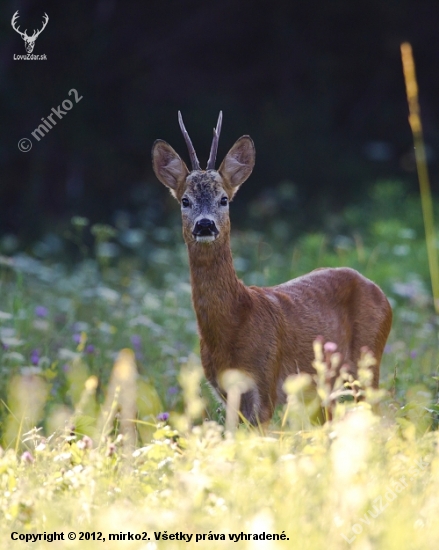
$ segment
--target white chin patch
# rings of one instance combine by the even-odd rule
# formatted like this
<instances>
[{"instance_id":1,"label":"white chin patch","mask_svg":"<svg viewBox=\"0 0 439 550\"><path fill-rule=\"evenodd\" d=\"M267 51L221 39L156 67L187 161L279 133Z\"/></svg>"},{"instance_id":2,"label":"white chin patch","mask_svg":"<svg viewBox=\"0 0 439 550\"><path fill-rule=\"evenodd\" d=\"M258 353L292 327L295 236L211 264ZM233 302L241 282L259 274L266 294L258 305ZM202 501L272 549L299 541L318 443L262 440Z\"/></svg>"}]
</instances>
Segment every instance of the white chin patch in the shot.
<instances>
[{"instance_id":1,"label":"white chin patch","mask_svg":"<svg viewBox=\"0 0 439 550\"><path fill-rule=\"evenodd\" d=\"M209 243L215 241L216 237L214 236L197 236L196 238L196 242L203 243Z\"/></svg>"}]
</instances>

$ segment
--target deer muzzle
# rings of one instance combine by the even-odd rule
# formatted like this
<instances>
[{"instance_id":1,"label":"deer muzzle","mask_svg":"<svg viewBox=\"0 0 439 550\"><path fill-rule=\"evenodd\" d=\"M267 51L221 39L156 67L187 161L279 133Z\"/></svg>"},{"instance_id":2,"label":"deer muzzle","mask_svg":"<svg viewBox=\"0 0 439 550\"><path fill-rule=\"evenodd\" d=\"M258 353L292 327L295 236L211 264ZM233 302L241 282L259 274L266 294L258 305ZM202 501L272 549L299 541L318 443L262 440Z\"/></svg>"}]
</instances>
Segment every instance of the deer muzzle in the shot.
<instances>
[{"instance_id":1,"label":"deer muzzle","mask_svg":"<svg viewBox=\"0 0 439 550\"><path fill-rule=\"evenodd\" d=\"M210 242L216 239L219 233L215 223L212 219L202 218L196 222L192 233L195 238L197 242Z\"/></svg>"}]
</instances>

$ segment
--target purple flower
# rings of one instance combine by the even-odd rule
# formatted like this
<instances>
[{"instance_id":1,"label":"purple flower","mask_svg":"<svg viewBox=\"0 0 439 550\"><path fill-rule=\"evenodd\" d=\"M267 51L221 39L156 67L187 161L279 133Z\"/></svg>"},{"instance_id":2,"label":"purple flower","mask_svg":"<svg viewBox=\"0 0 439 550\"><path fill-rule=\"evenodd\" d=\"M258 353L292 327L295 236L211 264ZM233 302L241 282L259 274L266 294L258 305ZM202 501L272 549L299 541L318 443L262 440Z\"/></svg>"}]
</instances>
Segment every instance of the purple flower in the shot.
<instances>
[{"instance_id":1,"label":"purple flower","mask_svg":"<svg viewBox=\"0 0 439 550\"><path fill-rule=\"evenodd\" d=\"M92 344L88 344L85 349L86 353L91 354L93 354L95 351L95 346Z\"/></svg>"},{"instance_id":2,"label":"purple flower","mask_svg":"<svg viewBox=\"0 0 439 550\"><path fill-rule=\"evenodd\" d=\"M21 456L21 460L26 463L33 463L35 459L29 451L25 451Z\"/></svg>"},{"instance_id":3,"label":"purple flower","mask_svg":"<svg viewBox=\"0 0 439 550\"><path fill-rule=\"evenodd\" d=\"M38 349L33 349L31 352L30 357L31 363L34 365L38 365L40 357L40 353Z\"/></svg>"},{"instance_id":4,"label":"purple flower","mask_svg":"<svg viewBox=\"0 0 439 550\"><path fill-rule=\"evenodd\" d=\"M330 354L334 353L337 349L337 345L335 343L331 342L326 342L324 345L324 351L329 353Z\"/></svg>"},{"instance_id":5,"label":"purple flower","mask_svg":"<svg viewBox=\"0 0 439 550\"><path fill-rule=\"evenodd\" d=\"M42 306L36 306L35 309L35 314L37 317L41 317L44 318L48 316L48 310L46 307Z\"/></svg>"},{"instance_id":6,"label":"purple flower","mask_svg":"<svg viewBox=\"0 0 439 550\"><path fill-rule=\"evenodd\" d=\"M131 342L135 350L138 351L141 349L142 340L140 336L141 335L135 334L131 336Z\"/></svg>"},{"instance_id":7,"label":"purple flower","mask_svg":"<svg viewBox=\"0 0 439 550\"><path fill-rule=\"evenodd\" d=\"M411 350L410 352L410 356L412 359L416 358L418 354L417 350L413 349L415 350Z\"/></svg>"},{"instance_id":8,"label":"purple flower","mask_svg":"<svg viewBox=\"0 0 439 550\"><path fill-rule=\"evenodd\" d=\"M83 450L87 449L91 449L93 446L93 442L91 438L89 436L85 435L82 439L77 442L77 447Z\"/></svg>"},{"instance_id":9,"label":"purple flower","mask_svg":"<svg viewBox=\"0 0 439 550\"><path fill-rule=\"evenodd\" d=\"M62 368L63 372L68 372L70 369L70 365L68 364L64 364Z\"/></svg>"},{"instance_id":10,"label":"purple flower","mask_svg":"<svg viewBox=\"0 0 439 550\"><path fill-rule=\"evenodd\" d=\"M179 393L179 388L174 386L172 386L168 388L168 392L170 395L174 395L178 393Z\"/></svg>"},{"instance_id":11,"label":"purple flower","mask_svg":"<svg viewBox=\"0 0 439 550\"><path fill-rule=\"evenodd\" d=\"M157 419L160 421L166 421L168 420L170 415L169 414L168 412L162 412L157 415Z\"/></svg>"},{"instance_id":12,"label":"purple flower","mask_svg":"<svg viewBox=\"0 0 439 550\"><path fill-rule=\"evenodd\" d=\"M75 333L72 338L75 343L79 345L81 341L81 334L77 333Z\"/></svg>"}]
</instances>

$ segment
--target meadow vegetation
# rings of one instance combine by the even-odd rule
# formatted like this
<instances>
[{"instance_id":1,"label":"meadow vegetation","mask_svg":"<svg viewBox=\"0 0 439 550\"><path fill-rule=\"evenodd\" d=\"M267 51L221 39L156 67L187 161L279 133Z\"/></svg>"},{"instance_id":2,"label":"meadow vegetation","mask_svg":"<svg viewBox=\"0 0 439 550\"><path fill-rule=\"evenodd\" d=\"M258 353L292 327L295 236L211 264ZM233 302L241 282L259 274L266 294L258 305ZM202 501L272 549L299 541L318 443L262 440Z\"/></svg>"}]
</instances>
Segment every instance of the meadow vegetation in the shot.
<instances>
[{"instance_id":1,"label":"meadow vegetation","mask_svg":"<svg viewBox=\"0 0 439 550\"><path fill-rule=\"evenodd\" d=\"M0 242L0 439L0 548L92 548L96 547L156 549L190 544L219 549L238 542L244 548L277 548L432 549L439 539L437 512L439 503L438 402L438 323L432 302L420 203L397 182L380 182L364 204L325 221L326 231L303 234L292 240L287 221L272 223L258 231L231 231L236 271L247 284L274 285L321 266L353 266L384 289L393 307L394 323L382 362L380 392L367 389L367 356L363 365L365 401L339 400L332 423L311 425L300 397L306 381L299 377L288 384L289 404L278 410L267 434L241 424L234 434L224 431L224 411L213 401L202 379L195 317L192 310L187 259L179 225L147 231L125 227L89 226L87 220L75 217L64 236L49 235L24 252L9 235ZM317 366L331 360L316 347ZM64 533L64 542L48 542L52 533ZM65 262L65 250L75 253L75 262ZM32 542L31 534L45 534L46 540ZM324 403L328 396L323 382L319 394ZM69 532L75 532L76 540L66 540Z\"/></svg>"}]
</instances>

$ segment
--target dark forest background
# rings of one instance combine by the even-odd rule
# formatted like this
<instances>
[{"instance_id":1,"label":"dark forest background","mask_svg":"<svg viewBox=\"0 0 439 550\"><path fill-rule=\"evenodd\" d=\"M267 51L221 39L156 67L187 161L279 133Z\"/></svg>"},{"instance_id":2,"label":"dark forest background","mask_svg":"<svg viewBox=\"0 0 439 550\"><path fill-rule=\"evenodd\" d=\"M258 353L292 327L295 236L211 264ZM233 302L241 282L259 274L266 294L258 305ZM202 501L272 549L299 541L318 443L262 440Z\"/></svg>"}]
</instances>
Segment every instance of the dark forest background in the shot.
<instances>
[{"instance_id":1,"label":"dark forest background","mask_svg":"<svg viewBox=\"0 0 439 550\"><path fill-rule=\"evenodd\" d=\"M361 204L376 180L397 179L406 182L408 191L416 192L417 183L399 48L402 41L411 41L417 65L422 113L433 191L438 189L439 103L439 0L309 0L305 1L261 0L162 0L158 1L82 0L69 2L4 0L0 5L0 104L1 113L0 166L0 232L16 234L25 242L67 224L73 215L85 216L93 222L117 224L121 216L131 227L165 225L178 208L151 172L150 151L154 139L164 138L188 161L186 148L176 118L180 109L202 164L206 164L214 126L220 109L224 115L218 163L239 136L249 133L256 143L257 161L253 175L237 196L232 213L234 224L253 227L277 217L287 220L293 231L317 226L349 204ZM11 27L11 17L18 9L20 30L41 29L43 13L49 16L48 25L35 42L34 54L47 54L47 61L18 61L12 57L26 53L23 40ZM39 142L31 135L41 122L69 96L72 87L83 97ZM21 138L30 138L33 148L25 154L16 147Z\"/></svg>"}]
</instances>

